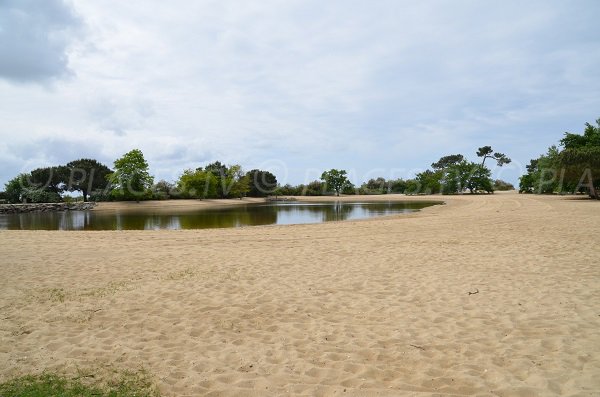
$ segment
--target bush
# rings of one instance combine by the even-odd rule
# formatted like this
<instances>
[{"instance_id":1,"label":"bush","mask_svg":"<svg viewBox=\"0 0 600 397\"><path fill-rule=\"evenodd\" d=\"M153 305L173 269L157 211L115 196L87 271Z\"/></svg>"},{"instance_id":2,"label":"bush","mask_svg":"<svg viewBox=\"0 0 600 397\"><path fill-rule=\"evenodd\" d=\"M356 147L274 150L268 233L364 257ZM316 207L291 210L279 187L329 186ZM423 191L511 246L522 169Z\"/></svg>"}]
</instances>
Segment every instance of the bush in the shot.
<instances>
[{"instance_id":1,"label":"bush","mask_svg":"<svg viewBox=\"0 0 600 397\"><path fill-rule=\"evenodd\" d=\"M160 200L164 200L173 198L177 198L178 194L175 184L169 182L165 180L161 180L155 184L152 188L153 195L153 199Z\"/></svg>"},{"instance_id":2,"label":"bush","mask_svg":"<svg viewBox=\"0 0 600 397\"><path fill-rule=\"evenodd\" d=\"M61 199L66 203L72 204L71 203L83 202L83 196L74 196L76 197L69 196L65 196Z\"/></svg>"},{"instance_id":3,"label":"bush","mask_svg":"<svg viewBox=\"0 0 600 397\"><path fill-rule=\"evenodd\" d=\"M441 171L436 171L426 170L426 171L416 174L416 180L419 185L419 191L413 192L414 193L436 194L441 191L441 180L443 175Z\"/></svg>"},{"instance_id":4,"label":"bush","mask_svg":"<svg viewBox=\"0 0 600 397\"><path fill-rule=\"evenodd\" d=\"M136 201L151 200L153 197L153 193L151 189L148 189L141 191L136 192L131 190L125 190L113 189L109 194L107 201Z\"/></svg>"},{"instance_id":5,"label":"bush","mask_svg":"<svg viewBox=\"0 0 600 397\"><path fill-rule=\"evenodd\" d=\"M293 196L300 195L302 190L297 187L298 186L292 186L291 184L287 184L283 186L279 186L274 193L274 195L291 196ZM303 188L305 186L301 185L299 185Z\"/></svg>"},{"instance_id":6,"label":"bush","mask_svg":"<svg viewBox=\"0 0 600 397\"><path fill-rule=\"evenodd\" d=\"M27 202L32 203L50 203L61 202L62 200L61 196L58 193L42 189L31 187L27 187L29 188L24 188L21 195L21 199Z\"/></svg>"},{"instance_id":7,"label":"bush","mask_svg":"<svg viewBox=\"0 0 600 397\"><path fill-rule=\"evenodd\" d=\"M391 193L405 193L406 190L409 182L402 179L397 179L395 180L389 180L388 183L388 191Z\"/></svg>"},{"instance_id":8,"label":"bush","mask_svg":"<svg viewBox=\"0 0 600 397\"><path fill-rule=\"evenodd\" d=\"M379 177L375 179L372 178L368 181L360 186L359 190L360 194L371 195L385 194L388 193L388 187L389 189L388 182L383 177Z\"/></svg>"},{"instance_id":9,"label":"bush","mask_svg":"<svg viewBox=\"0 0 600 397\"><path fill-rule=\"evenodd\" d=\"M418 180L414 179L410 179L406 181L406 185L405 194L410 195L420 194L422 188L421 184Z\"/></svg>"},{"instance_id":10,"label":"bush","mask_svg":"<svg viewBox=\"0 0 600 397\"><path fill-rule=\"evenodd\" d=\"M326 195L326 184L323 182L317 181L313 181L304 187L302 194L308 196L321 196Z\"/></svg>"},{"instance_id":11,"label":"bush","mask_svg":"<svg viewBox=\"0 0 600 397\"><path fill-rule=\"evenodd\" d=\"M96 202L111 201L113 200L111 195L110 190L95 190L90 193L88 199L89 201Z\"/></svg>"},{"instance_id":12,"label":"bush","mask_svg":"<svg viewBox=\"0 0 600 397\"><path fill-rule=\"evenodd\" d=\"M501 191L508 191L513 190L516 188L511 183L498 179L494 181L494 187L493 185L494 190Z\"/></svg>"}]
</instances>

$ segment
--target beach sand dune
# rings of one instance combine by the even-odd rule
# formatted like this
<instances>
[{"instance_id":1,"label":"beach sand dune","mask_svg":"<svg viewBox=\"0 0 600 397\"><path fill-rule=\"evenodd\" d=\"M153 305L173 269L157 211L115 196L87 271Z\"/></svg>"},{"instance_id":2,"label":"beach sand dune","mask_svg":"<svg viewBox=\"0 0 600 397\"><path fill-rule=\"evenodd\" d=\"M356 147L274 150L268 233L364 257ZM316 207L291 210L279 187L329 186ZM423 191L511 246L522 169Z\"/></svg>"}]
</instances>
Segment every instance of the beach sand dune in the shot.
<instances>
[{"instance_id":1,"label":"beach sand dune","mask_svg":"<svg viewBox=\"0 0 600 397\"><path fill-rule=\"evenodd\" d=\"M401 396L405 395L600 396L600 202L572 199L511 194L443 197L447 204L428 208L417 214L352 222L184 231L78 232L0 231L0 381L14 376L46 370L73 371L77 368L147 369L164 395L190 396L205 395Z\"/></svg>"}]
</instances>

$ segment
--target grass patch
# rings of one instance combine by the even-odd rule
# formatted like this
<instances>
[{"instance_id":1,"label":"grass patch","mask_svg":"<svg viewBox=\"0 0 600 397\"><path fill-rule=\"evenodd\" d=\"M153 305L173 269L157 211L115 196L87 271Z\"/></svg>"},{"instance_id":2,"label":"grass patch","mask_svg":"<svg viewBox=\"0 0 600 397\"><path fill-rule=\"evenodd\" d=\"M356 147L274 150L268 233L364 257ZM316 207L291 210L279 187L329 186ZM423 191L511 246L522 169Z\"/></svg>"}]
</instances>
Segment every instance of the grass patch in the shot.
<instances>
[{"instance_id":1,"label":"grass patch","mask_svg":"<svg viewBox=\"0 0 600 397\"><path fill-rule=\"evenodd\" d=\"M59 302L63 303L65 299L67 295L67 294L64 289L60 288L54 288L49 290L49 292L50 300Z\"/></svg>"},{"instance_id":2,"label":"grass patch","mask_svg":"<svg viewBox=\"0 0 600 397\"><path fill-rule=\"evenodd\" d=\"M44 288L35 290L31 290L30 295L26 296L27 301L30 302L35 301L43 303L50 302L59 303L63 303L75 300L81 301L84 298L101 298L114 295L118 292L125 290L132 290L131 281L112 281L105 285L105 286L81 290L67 290L63 288Z\"/></svg>"},{"instance_id":3,"label":"grass patch","mask_svg":"<svg viewBox=\"0 0 600 397\"><path fill-rule=\"evenodd\" d=\"M165 278L168 280L180 280L187 279L191 278L196 275L196 272L191 268L186 268L186 269L179 271L168 273Z\"/></svg>"},{"instance_id":4,"label":"grass patch","mask_svg":"<svg viewBox=\"0 0 600 397\"><path fill-rule=\"evenodd\" d=\"M13 379L0 384L0 396L5 397L48 397L52 396L61 397L156 397L160 395L151 382L147 374L143 373L133 373L127 372L105 383L95 382L92 375L72 379L55 374L47 373L39 375L29 375Z\"/></svg>"},{"instance_id":5,"label":"grass patch","mask_svg":"<svg viewBox=\"0 0 600 397\"><path fill-rule=\"evenodd\" d=\"M106 296L113 295L122 290L124 290L129 286L130 282L125 281L115 282L109 282L105 287L96 288L85 291L80 294L81 297L97 297L101 298Z\"/></svg>"}]
</instances>

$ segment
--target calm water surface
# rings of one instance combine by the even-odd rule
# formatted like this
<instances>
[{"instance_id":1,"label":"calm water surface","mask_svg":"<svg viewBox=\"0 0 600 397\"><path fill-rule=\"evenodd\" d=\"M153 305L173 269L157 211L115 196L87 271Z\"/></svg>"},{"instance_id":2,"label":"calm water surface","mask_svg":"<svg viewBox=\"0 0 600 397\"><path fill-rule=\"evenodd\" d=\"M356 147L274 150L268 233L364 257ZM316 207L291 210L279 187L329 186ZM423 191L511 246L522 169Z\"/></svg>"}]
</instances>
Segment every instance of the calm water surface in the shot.
<instances>
[{"instance_id":1,"label":"calm water surface","mask_svg":"<svg viewBox=\"0 0 600 397\"><path fill-rule=\"evenodd\" d=\"M224 228L261 225L277 225L318 223L332 221L353 220L404 213L410 213L431 205L441 204L441 202L396 202L392 201L376 202L338 202L278 202L255 204L249 204L207 209L177 210L172 211L143 209L139 210L111 211L77 211L0 215L0 230L140 230Z\"/></svg>"}]
</instances>

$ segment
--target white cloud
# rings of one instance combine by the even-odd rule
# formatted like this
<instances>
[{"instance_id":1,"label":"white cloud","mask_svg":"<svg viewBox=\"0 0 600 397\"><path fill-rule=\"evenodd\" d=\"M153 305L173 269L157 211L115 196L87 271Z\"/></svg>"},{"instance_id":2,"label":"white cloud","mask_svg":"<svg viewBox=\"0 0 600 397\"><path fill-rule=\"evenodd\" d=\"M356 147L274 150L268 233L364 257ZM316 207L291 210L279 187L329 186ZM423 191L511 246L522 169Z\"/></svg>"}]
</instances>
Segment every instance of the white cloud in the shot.
<instances>
[{"instance_id":1,"label":"white cloud","mask_svg":"<svg viewBox=\"0 0 600 397\"><path fill-rule=\"evenodd\" d=\"M38 26L37 53L51 53L54 67L41 74L30 73L26 79L4 73L5 82L0 82L0 136L5 142L0 148L0 183L19 170L49 161L70 161L77 151L60 149L55 142L84 142L92 148L91 156L109 162L132 148L142 149L158 177L175 178L185 167L195 167L217 159L254 168L266 160L286 164L290 182L304 182L306 170L333 167L353 169L358 176L367 175L372 168L408 170L427 166L445 153L474 153L477 147L488 144L524 163L558 140L564 130L580 130L584 122L597 118L600 101L600 32L594 16L600 8L595 1L557 2L437 2L279 1L245 2L237 1L74 1L72 6L49 1L56 8L23 8L26 20L52 21ZM13 49L29 39L22 31L13 27L7 36ZM44 86L14 84L18 81L40 81ZM45 155L26 157L33 149ZM84 28L73 29L80 17ZM72 78L60 80L71 69ZM57 41L47 41L58 31ZM508 176L515 181L518 170Z\"/></svg>"}]
</instances>

